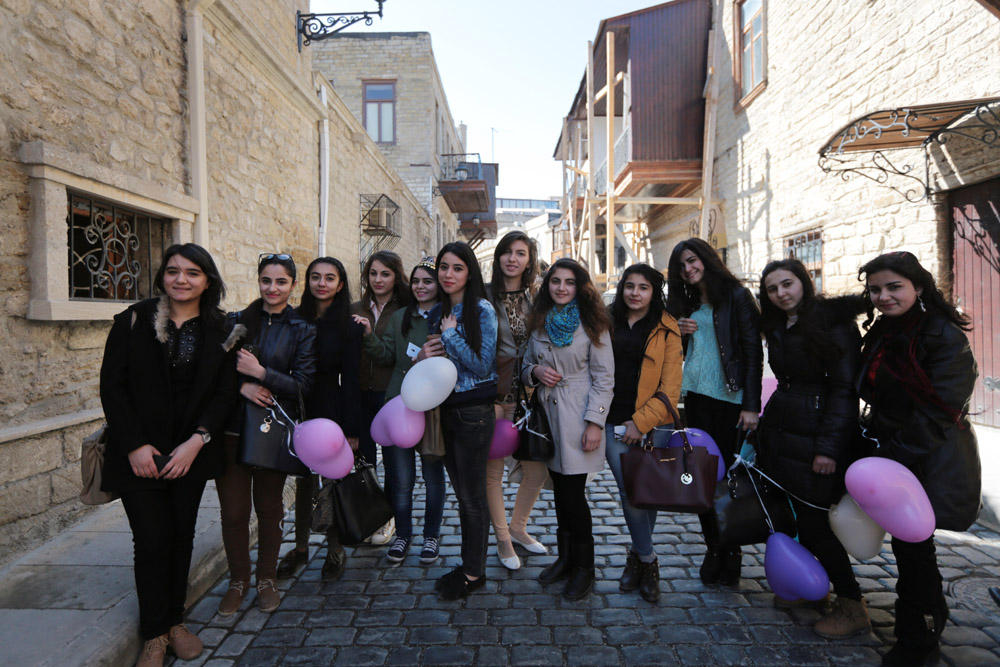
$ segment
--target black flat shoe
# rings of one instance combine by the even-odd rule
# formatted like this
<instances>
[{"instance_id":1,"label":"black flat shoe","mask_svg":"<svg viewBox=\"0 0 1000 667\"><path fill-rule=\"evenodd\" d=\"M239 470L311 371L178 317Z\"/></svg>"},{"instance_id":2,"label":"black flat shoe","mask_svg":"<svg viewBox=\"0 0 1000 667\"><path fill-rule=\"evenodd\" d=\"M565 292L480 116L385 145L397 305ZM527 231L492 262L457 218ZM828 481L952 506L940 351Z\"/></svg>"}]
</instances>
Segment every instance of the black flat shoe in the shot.
<instances>
[{"instance_id":1,"label":"black flat shoe","mask_svg":"<svg viewBox=\"0 0 1000 667\"><path fill-rule=\"evenodd\" d=\"M309 558L308 550L304 551L300 551L295 547L283 556L279 562L276 573L277 579L285 579L293 576L297 569L308 562Z\"/></svg>"}]
</instances>

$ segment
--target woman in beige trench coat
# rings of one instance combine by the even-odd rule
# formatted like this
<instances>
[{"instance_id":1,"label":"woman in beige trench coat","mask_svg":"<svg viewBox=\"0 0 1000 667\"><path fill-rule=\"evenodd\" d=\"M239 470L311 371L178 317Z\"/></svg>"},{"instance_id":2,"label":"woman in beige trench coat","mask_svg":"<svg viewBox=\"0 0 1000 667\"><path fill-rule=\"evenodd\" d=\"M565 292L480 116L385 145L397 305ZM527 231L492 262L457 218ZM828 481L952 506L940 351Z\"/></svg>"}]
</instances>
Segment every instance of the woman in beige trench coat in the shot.
<instances>
[{"instance_id":1,"label":"woman in beige trench coat","mask_svg":"<svg viewBox=\"0 0 1000 667\"><path fill-rule=\"evenodd\" d=\"M603 431L613 395L614 377L614 359L610 336L610 317L587 271L574 260L560 259L547 273L528 322L530 337L522 371L522 381L540 391L555 445L555 455L548 464L554 492L558 527L557 537L558 559L540 573L539 581L546 584L569 577L563 596L572 600L583 598L591 591L594 581L594 547L591 516L585 493L587 474L602 471L605 460Z\"/></svg>"}]
</instances>

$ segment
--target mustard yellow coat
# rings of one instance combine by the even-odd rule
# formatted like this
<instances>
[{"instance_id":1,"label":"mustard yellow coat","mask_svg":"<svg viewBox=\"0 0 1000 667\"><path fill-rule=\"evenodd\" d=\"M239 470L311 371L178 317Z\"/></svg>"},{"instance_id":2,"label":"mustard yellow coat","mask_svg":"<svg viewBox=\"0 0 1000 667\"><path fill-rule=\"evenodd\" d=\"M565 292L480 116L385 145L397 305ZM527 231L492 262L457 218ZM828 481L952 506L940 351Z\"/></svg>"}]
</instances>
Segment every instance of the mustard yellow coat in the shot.
<instances>
[{"instance_id":1,"label":"mustard yellow coat","mask_svg":"<svg viewBox=\"0 0 1000 667\"><path fill-rule=\"evenodd\" d=\"M682 369L683 355L680 331L676 319L664 311L660 320L648 336L638 382L636 409L632 419L639 431L645 434L649 432L655 427L670 423L673 421L665 405L653 396L658 392L665 393L675 408L679 402L682 379Z\"/></svg>"}]
</instances>

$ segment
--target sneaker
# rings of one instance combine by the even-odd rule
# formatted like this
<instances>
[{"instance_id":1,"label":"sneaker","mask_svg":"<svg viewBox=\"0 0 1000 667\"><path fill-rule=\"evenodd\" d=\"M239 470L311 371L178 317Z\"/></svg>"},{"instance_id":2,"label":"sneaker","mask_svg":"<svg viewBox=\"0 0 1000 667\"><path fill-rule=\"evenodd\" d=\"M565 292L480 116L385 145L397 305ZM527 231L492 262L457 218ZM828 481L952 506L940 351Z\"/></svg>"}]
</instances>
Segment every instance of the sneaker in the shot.
<instances>
[{"instance_id":1,"label":"sneaker","mask_svg":"<svg viewBox=\"0 0 1000 667\"><path fill-rule=\"evenodd\" d=\"M170 628L168 635L169 646L177 657L182 660L193 660L199 656L203 650L203 644L201 640L192 633L189 630L184 624L179 624Z\"/></svg>"},{"instance_id":2,"label":"sneaker","mask_svg":"<svg viewBox=\"0 0 1000 667\"><path fill-rule=\"evenodd\" d=\"M397 537L387 552L386 557L390 562L399 563L403 561L409 549L410 542L409 538Z\"/></svg>"},{"instance_id":3,"label":"sneaker","mask_svg":"<svg viewBox=\"0 0 1000 667\"><path fill-rule=\"evenodd\" d=\"M301 551L297 548L293 548L284 555L280 560L277 569L277 579L284 579L292 577L297 569L308 562L309 558L308 549L305 551Z\"/></svg>"},{"instance_id":4,"label":"sneaker","mask_svg":"<svg viewBox=\"0 0 1000 667\"><path fill-rule=\"evenodd\" d=\"M142 652L136 664L136 667L162 667L166 652L166 649L169 643L168 636L165 634L146 641L143 646Z\"/></svg>"},{"instance_id":5,"label":"sneaker","mask_svg":"<svg viewBox=\"0 0 1000 667\"><path fill-rule=\"evenodd\" d=\"M395 533L395 524L394 519L390 519L387 523L377 530L370 538L370 543L375 546L382 546L388 544L392 539Z\"/></svg>"},{"instance_id":6,"label":"sneaker","mask_svg":"<svg viewBox=\"0 0 1000 667\"><path fill-rule=\"evenodd\" d=\"M442 584L438 590L440 600L445 601L451 601L463 599L476 590L483 587L486 581L486 577L482 576L475 580L470 580L464 573L461 568L457 569L460 576L455 576L445 579L446 576L441 578Z\"/></svg>"},{"instance_id":7,"label":"sneaker","mask_svg":"<svg viewBox=\"0 0 1000 667\"><path fill-rule=\"evenodd\" d=\"M439 548L438 539L433 537L426 537L420 554L420 563L433 563L439 558Z\"/></svg>"},{"instance_id":8,"label":"sneaker","mask_svg":"<svg viewBox=\"0 0 1000 667\"><path fill-rule=\"evenodd\" d=\"M249 586L249 582L243 581L231 581L228 590L219 603L218 614L225 617L235 614L240 608Z\"/></svg>"},{"instance_id":9,"label":"sneaker","mask_svg":"<svg viewBox=\"0 0 1000 667\"><path fill-rule=\"evenodd\" d=\"M342 547L329 551L324 561L321 572L321 579L325 582L339 579L345 570L346 566L346 553Z\"/></svg>"},{"instance_id":10,"label":"sneaker","mask_svg":"<svg viewBox=\"0 0 1000 667\"><path fill-rule=\"evenodd\" d=\"M262 579L257 584L257 592L258 594L257 605L260 611L267 613L274 611L280 605L281 597L276 585L275 579Z\"/></svg>"}]
</instances>

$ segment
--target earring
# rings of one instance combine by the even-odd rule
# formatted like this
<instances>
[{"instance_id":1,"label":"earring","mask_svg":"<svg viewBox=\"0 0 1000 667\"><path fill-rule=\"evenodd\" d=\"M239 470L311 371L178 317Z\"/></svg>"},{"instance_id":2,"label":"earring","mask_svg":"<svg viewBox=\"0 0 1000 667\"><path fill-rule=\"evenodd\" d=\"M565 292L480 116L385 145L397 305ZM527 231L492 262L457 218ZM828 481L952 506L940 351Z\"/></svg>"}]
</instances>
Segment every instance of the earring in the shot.
<instances>
[{"instance_id":1,"label":"earring","mask_svg":"<svg viewBox=\"0 0 1000 667\"><path fill-rule=\"evenodd\" d=\"M926 312L926 308L921 296L919 295L917 297L918 303L922 312Z\"/></svg>"}]
</instances>

